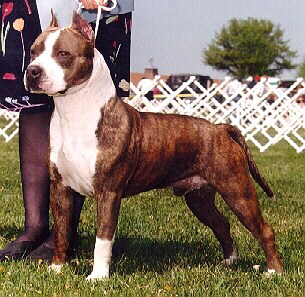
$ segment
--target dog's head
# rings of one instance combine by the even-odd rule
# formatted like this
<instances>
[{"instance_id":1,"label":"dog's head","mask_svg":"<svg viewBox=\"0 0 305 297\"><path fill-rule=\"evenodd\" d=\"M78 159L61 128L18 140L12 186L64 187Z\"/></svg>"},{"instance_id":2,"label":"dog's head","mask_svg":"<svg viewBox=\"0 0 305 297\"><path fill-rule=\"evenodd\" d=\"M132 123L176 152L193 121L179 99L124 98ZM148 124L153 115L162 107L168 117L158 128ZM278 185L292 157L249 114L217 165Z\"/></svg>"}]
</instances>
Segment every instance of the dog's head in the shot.
<instances>
[{"instance_id":1,"label":"dog's head","mask_svg":"<svg viewBox=\"0 0 305 297\"><path fill-rule=\"evenodd\" d=\"M74 10L73 14L72 25L67 28L59 28L57 20L52 11L52 20L49 27L41 34L38 37L31 48L31 61L25 73L24 82L26 89L34 93L44 93L49 95L64 94L70 87L79 85L88 80L92 72L93 67L94 47L94 34L89 24L78 14Z\"/></svg>"}]
</instances>

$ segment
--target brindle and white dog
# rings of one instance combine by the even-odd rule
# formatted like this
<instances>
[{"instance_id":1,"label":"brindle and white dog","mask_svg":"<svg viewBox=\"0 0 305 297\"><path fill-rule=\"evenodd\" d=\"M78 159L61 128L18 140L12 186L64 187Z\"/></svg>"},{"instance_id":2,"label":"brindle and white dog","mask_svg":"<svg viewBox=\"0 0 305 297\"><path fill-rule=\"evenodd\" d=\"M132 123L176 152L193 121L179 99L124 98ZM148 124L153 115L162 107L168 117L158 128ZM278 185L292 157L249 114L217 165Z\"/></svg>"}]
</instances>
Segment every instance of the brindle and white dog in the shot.
<instances>
[{"instance_id":1,"label":"brindle and white dog","mask_svg":"<svg viewBox=\"0 0 305 297\"><path fill-rule=\"evenodd\" d=\"M282 272L282 264L276 247L273 229L263 218L260 210L256 191L250 174L271 198L273 193L261 175L240 132L232 126L225 124L215 125L205 120L186 116L139 112L116 97L116 91L104 59L94 47L94 35L88 23L74 12L71 28L59 28L54 15L49 28L38 37L31 49L31 62L25 74L25 85L30 92L44 93L54 96L55 106L50 128L50 152L51 200L55 229L55 254L53 259L54 267L61 267L68 259L69 235L71 222L72 192L75 191L87 196L95 196L98 213L93 272L89 275L88 279L100 279L108 277L115 231L117 226L121 199L148 190L172 186L177 195L184 195L188 207L201 222L211 228L223 248L225 262L232 263L237 257L235 251L228 221L215 206L215 194L218 192L243 224L260 243L265 253L269 272Z\"/></svg>"}]
</instances>

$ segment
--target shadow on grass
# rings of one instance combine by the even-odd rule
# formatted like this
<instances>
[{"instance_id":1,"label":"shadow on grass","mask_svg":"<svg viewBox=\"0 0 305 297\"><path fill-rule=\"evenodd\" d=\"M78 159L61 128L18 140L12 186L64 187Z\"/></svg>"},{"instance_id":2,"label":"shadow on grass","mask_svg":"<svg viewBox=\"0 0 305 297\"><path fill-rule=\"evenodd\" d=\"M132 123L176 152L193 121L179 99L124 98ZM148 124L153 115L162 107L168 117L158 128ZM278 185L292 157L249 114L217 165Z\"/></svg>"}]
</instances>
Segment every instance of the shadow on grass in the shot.
<instances>
[{"instance_id":1,"label":"shadow on grass","mask_svg":"<svg viewBox=\"0 0 305 297\"><path fill-rule=\"evenodd\" d=\"M201 266L207 266L214 270L217 265L232 271L247 273L253 272L253 265L257 264L261 265L261 271L266 271L266 260L263 258L258 264L256 259L242 254L233 266L224 266L219 262L223 260L223 255L221 247L216 238L212 240L193 241L189 243L173 240L164 241L141 237L117 237L113 247L113 254L111 264L111 274L115 273L119 275L130 275L140 273L147 273L149 272L161 274L175 269L182 270L195 268ZM91 273L93 262L93 252L95 241L95 237L82 237L80 241L80 245L76 254L76 258L85 260L82 265L78 265L72 260L71 264L74 268L74 273L80 275L87 275Z\"/></svg>"},{"instance_id":2,"label":"shadow on grass","mask_svg":"<svg viewBox=\"0 0 305 297\"><path fill-rule=\"evenodd\" d=\"M217 240L209 240L193 241L189 243L175 240L170 240L166 241L141 237L130 237L118 236L115 240L111 265L111 273L116 273L120 275L131 275L137 273L142 273L153 272L161 274L167 271L171 271L175 266L179 269L192 268L205 265L215 267L223 258L222 250ZM71 258L69 263L73 268L75 274L82 275L89 275L92 269L94 244L95 244L95 236L87 235L89 236L80 236L77 243L76 252L75 256ZM2 227L0 229L0 235L8 239L8 243L16 238L24 229L13 226ZM238 263L229 268L238 271L248 272L252 270L253 259L239 259Z\"/></svg>"},{"instance_id":3,"label":"shadow on grass","mask_svg":"<svg viewBox=\"0 0 305 297\"><path fill-rule=\"evenodd\" d=\"M23 232L23 228L20 228L14 225L15 226L0 226L0 236L8 240L8 242L10 242L18 237Z\"/></svg>"},{"instance_id":4,"label":"shadow on grass","mask_svg":"<svg viewBox=\"0 0 305 297\"><path fill-rule=\"evenodd\" d=\"M111 269L111 273L117 273L121 275L129 275L141 272L152 272L161 273L172 270L176 266L182 269L189 267L195 267L206 264L212 266L218 263L222 258L222 251L220 246L217 241L202 241L187 243L173 240L165 241L136 237L117 237L114 244ZM80 247L77 252L76 257L79 259L85 259L87 264L83 265L76 264L72 259L72 264L76 274L90 274L92 267L92 263L88 260L92 260L95 238L87 237L82 237L80 241Z\"/></svg>"}]
</instances>

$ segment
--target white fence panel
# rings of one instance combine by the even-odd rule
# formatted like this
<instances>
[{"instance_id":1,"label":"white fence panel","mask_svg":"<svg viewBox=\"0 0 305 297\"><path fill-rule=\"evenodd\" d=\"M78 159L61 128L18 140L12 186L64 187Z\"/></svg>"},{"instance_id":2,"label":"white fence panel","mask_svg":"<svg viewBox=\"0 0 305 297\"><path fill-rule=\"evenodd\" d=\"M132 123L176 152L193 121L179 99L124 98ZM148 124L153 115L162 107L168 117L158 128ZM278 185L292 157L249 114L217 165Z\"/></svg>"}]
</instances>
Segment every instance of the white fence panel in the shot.
<instances>
[{"instance_id":1,"label":"white fence panel","mask_svg":"<svg viewBox=\"0 0 305 297\"><path fill-rule=\"evenodd\" d=\"M2 109L0 109L0 136L4 137L5 141L8 142L16 135L18 134L19 130L19 113L14 112L10 112L6 110Z\"/></svg>"},{"instance_id":2,"label":"white fence panel","mask_svg":"<svg viewBox=\"0 0 305 297\"><path fill-rule=\"evenodd\" d=\"M228 91L229 77L219 84L213 84L206 89L192 75L187 81L182 83L176 90L171 89L169 85L157 75L145 90L140 90L131 83L131 97L124 100L140 111L149 112L173 113L187 115L204 118L214 123L229 123L237 127L248 140L252 141L259 149L262 152L282 140L287 141L298 153L305 150L305 85L302 78L297 79L288 89L282 89L267 82L260 82L250 89L243 85L229 96ZM7 142L11 140L18 132L18 113L9 112L5 110L0 110L0 135L4 137ZM144 96L149 90L159 90L151 101Z\"/></svg>"}]
</instances>

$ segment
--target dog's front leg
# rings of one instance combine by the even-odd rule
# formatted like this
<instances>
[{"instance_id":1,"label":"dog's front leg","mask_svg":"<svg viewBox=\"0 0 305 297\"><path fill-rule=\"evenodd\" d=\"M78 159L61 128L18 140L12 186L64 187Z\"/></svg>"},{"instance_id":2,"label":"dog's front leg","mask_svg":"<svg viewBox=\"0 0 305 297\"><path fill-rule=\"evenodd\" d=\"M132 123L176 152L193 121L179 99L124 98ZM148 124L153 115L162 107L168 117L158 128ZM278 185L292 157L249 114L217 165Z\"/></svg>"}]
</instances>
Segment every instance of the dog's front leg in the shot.
<instances>
[{"instance_id":1,"label":"dog's front leg","mask_svg":"<svg viewBox=\"0 0 305 297\"><path fill-rule=\"evenodd\" d=\"M118 221L118 217L121 199L121 195L117 193L108 191L103 191L103 193L96 195L98 223L96 240L94 252L94 261L93 270L91 274L86 278L89 280L99 280L104 279L109 277L109 270L112 253L112 247L114 240L114 236Z\"/></svg>"},{"instance_id":2,"label":"dog's front leg","mask_svg":"<svg viewBox=\"0 0 305 297\"><path fill-rule=\"evenodd\" d=\"M72 216L73 200L72 192L71 188L67 187L63 184L62 180L58 178L54 178L54 172L51 171L50 203L53 215L54 223L55 249L53 258L52 269L59 272L63 264L67 261L68 257L69 244L71 231ZM59 176L56 173L55 176Z\"/></svg>"}]
</instances>

